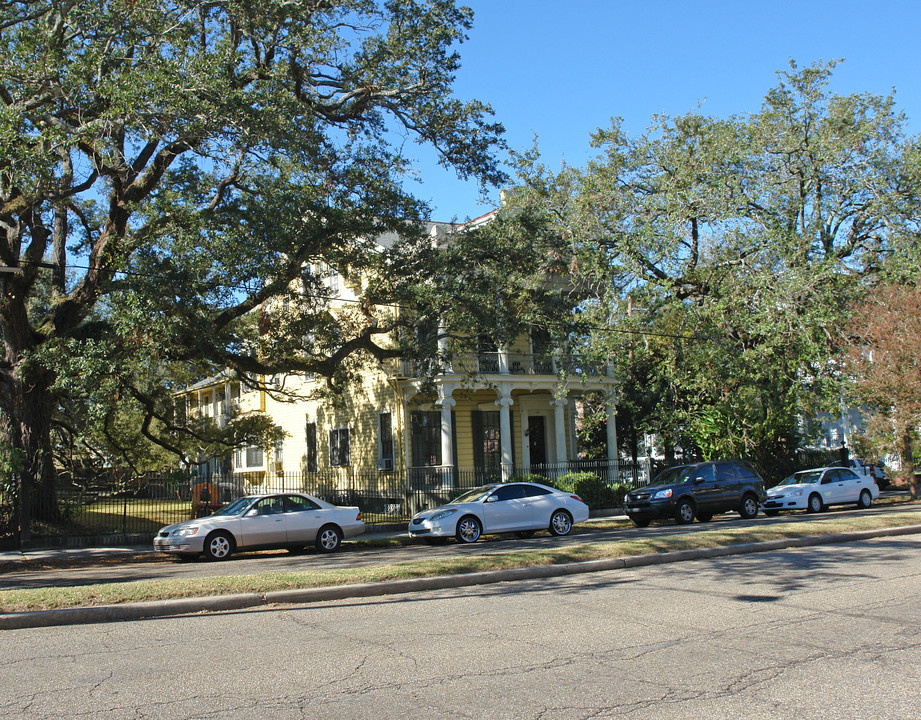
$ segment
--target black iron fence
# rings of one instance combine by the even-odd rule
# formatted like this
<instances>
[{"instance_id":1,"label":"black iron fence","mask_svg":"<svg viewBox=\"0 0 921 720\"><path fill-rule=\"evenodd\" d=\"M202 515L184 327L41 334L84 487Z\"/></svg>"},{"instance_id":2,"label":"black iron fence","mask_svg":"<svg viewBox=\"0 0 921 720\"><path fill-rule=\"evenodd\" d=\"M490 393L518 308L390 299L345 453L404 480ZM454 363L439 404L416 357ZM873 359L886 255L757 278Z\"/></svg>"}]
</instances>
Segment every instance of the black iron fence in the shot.
<instances>
[{"instance_id":1,"label":"black iron fence","mask_svg":"<svg viewBox=\"0 0 921 720\"><path fill-rule=\"evenodd\" d=\"M204 477L175 472L109 479L96 477L89 483L72 482L59 491L60 527L32 528L33 543L50 534L70 536L129 535L154 535L162 526L204 515L239 496L267 492L305 492L334 504L357 506L367 524L403 524L417 511L448 502L467 490L489 482L499 482L525 478L583 493L596 504L617 501L626 489L648 481L644 466L622 461L617 463L601 460L522 467L464 469L435 467L413 468L405 472L360 472L339 468L313 473L216 475Z\"/></svg>"}]
</instances>

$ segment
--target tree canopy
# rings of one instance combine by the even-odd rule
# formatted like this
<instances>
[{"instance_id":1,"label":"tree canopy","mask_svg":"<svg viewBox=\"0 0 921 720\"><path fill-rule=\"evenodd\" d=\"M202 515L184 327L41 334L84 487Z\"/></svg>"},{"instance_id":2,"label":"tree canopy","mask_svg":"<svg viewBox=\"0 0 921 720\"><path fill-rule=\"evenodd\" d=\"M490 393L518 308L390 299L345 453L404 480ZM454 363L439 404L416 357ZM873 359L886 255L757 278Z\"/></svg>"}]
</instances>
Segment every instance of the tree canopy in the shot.
<instances>
[{"instance_id":1,"label":"tree canopy","mask_svg":"<svg viewBox=\"0 0 921 720\"><path fill-rule=\"evenodd\" d=\"M383 341L404 316L374 312L376 305L412 305L433 292L447 304L437 257L421 225L428 211L406 185L413 172L408 143L426 143L461 176L494 185L504 178L494 156L503 135L487 104L455 99L451 87L472 13L448 0L231 0L224 2L125 0L10 0L0 8L0 265L15 271L0 273L0 436L18 459L24 489L39 517L55 516L51 432L112 440L128 427L182 454L181 429L200 445L210 439L170 414L170 393L185 382L225 368L237 369L246 383L275 372L312 372L334 378L349 356L388 357L402 351ZM303 269L325 266L365 280L365 299L342 319L329 316L322 278ZM287 300L292 310L282 316L254 311ZM369 240L391 232L403 239L385 248Z\"/></svg>"},{"instance_id":2,"label":"tree canopy","mask_svg":"<svg viewBox=\"0 0 921 720\"><path fill-rule=\"evenodd\" d=\"M787 455L799 445L803 418L813 417L829 398L840 403L840 375L829 360L840 355L840 333L852 299L886 275L916 273L918 204L916 142L905 135L904 120L891 96L832 94L828 87L836 63L799 68L793 62L753 115L714 119L697 112L677 117L656 116L647 132L630 138L617 120L591 137L600 154L585 167L549 172L528 155L520 157L520 188L509 196L516 207L543 214L579 256L578 269L605 299L583 307L589 329L586 345L618 362L622 379L621 416L638 425L624 434L635 438L645 431L707 457L744 455L767 464Z\"/></svg>"}]
</instances>

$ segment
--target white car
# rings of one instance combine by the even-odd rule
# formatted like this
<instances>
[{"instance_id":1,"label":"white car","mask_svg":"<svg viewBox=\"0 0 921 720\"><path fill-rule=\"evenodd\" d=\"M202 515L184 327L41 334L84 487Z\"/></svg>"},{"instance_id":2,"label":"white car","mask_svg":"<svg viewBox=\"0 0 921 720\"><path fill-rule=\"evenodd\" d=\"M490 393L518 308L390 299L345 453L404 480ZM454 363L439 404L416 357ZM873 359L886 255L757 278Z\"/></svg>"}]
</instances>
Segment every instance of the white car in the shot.
<instances>
[{"instance_id":1,"label":"white car","mask_svg":"<svg viewBox=\"0 0 921 720\"><path fill-rule=\"evenodd\" d=\"M312 543L319 552L332 552L338 549L343 539L356 536L366 531L357 507L340 507L303 493L280 493L249 496L238 498L209 516L170 525L161 529L152 543L156 551L174 554L184 559L190 559L202 553L208 560L225 560L235 551L274 548L300 549Z\"/></svg>"},{"instance_id":2,"label":"white car","mask_svg":"<svg viewBox=\"0 0 921 720\"><path fill-rule=\"evenodd\" d=\"M767 490L767 499L761 504L766 515L777 515L780 510L806 510L810 512L820 512L830 505L847 504L854 504L862 508L868 508L879 495L879 489L872 477L859 474L850 469L841 467L826 467L796 472L777 485Z\"/></svg>"},{"instance_id":3,"label":"white car","mask_svg":"<svg viewBox=\"0 0 921 720\"><path fill-rule=\"evenodd\" d=\"M484 534L515 532L522 536L528 536L538 530L548 529L553 535L567 535L575 523L587 521L589 514L588 506L576 495L535 483L504 483L486 485L466 492L448 504L418 513L412 519L408 527L410 537L422 538L431 543L443 542L452 537L463 543L474 543Z\"/></svg>"}]
</instances>

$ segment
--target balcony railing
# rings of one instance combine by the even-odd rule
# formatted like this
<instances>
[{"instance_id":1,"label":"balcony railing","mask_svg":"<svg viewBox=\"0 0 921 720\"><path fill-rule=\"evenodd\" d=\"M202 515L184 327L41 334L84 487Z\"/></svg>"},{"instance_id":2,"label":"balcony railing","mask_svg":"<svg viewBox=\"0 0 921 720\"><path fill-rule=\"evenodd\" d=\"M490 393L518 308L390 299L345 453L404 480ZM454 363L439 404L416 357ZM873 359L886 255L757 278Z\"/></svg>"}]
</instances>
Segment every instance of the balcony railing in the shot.
<instances>
[{"instance_id":1,"label":"balcony railing","mask_svg":"<svg viewBox=\"0 0 921 720\"><path fill-rule=\"evenodd\" d=\"M528 353L472 352L452 355L447 372L461 375L466 374L490 374L530 376L557 376L561 372L571 375L589 377L610 377L612 373L610 364L603 360L594 360L578 354L563 354L555 356L540 355ZM420 374L411 362L404 362L403 371L406 376L416 376Z\"/></svg>"}]
</instances>

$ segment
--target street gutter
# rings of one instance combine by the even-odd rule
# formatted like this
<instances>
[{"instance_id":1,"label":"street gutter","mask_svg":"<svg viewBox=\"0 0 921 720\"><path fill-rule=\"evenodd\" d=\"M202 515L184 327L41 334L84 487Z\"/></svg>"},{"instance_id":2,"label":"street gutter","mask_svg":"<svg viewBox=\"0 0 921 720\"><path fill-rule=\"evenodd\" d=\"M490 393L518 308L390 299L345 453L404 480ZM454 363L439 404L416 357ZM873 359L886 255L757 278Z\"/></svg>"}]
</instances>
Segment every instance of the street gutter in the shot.
<instances>
[{"instance_id":1,"label":"street gutter","mask_svg":"<svg viewBox=\"0 0 921 720\"><path fill-rule=\"evenodd\" d=\"M452 575L291 590L179 599L0 614L0 630L138 620L157 617L170 617L209 612L220 612L271 606L336 601L353 598L384 596L426 591L564 576L694 560L774 551L783 549L855 542L873 538L921 534L921 525L906 526L765 541L589 561Z\"/></svg>"}]
</instances>

